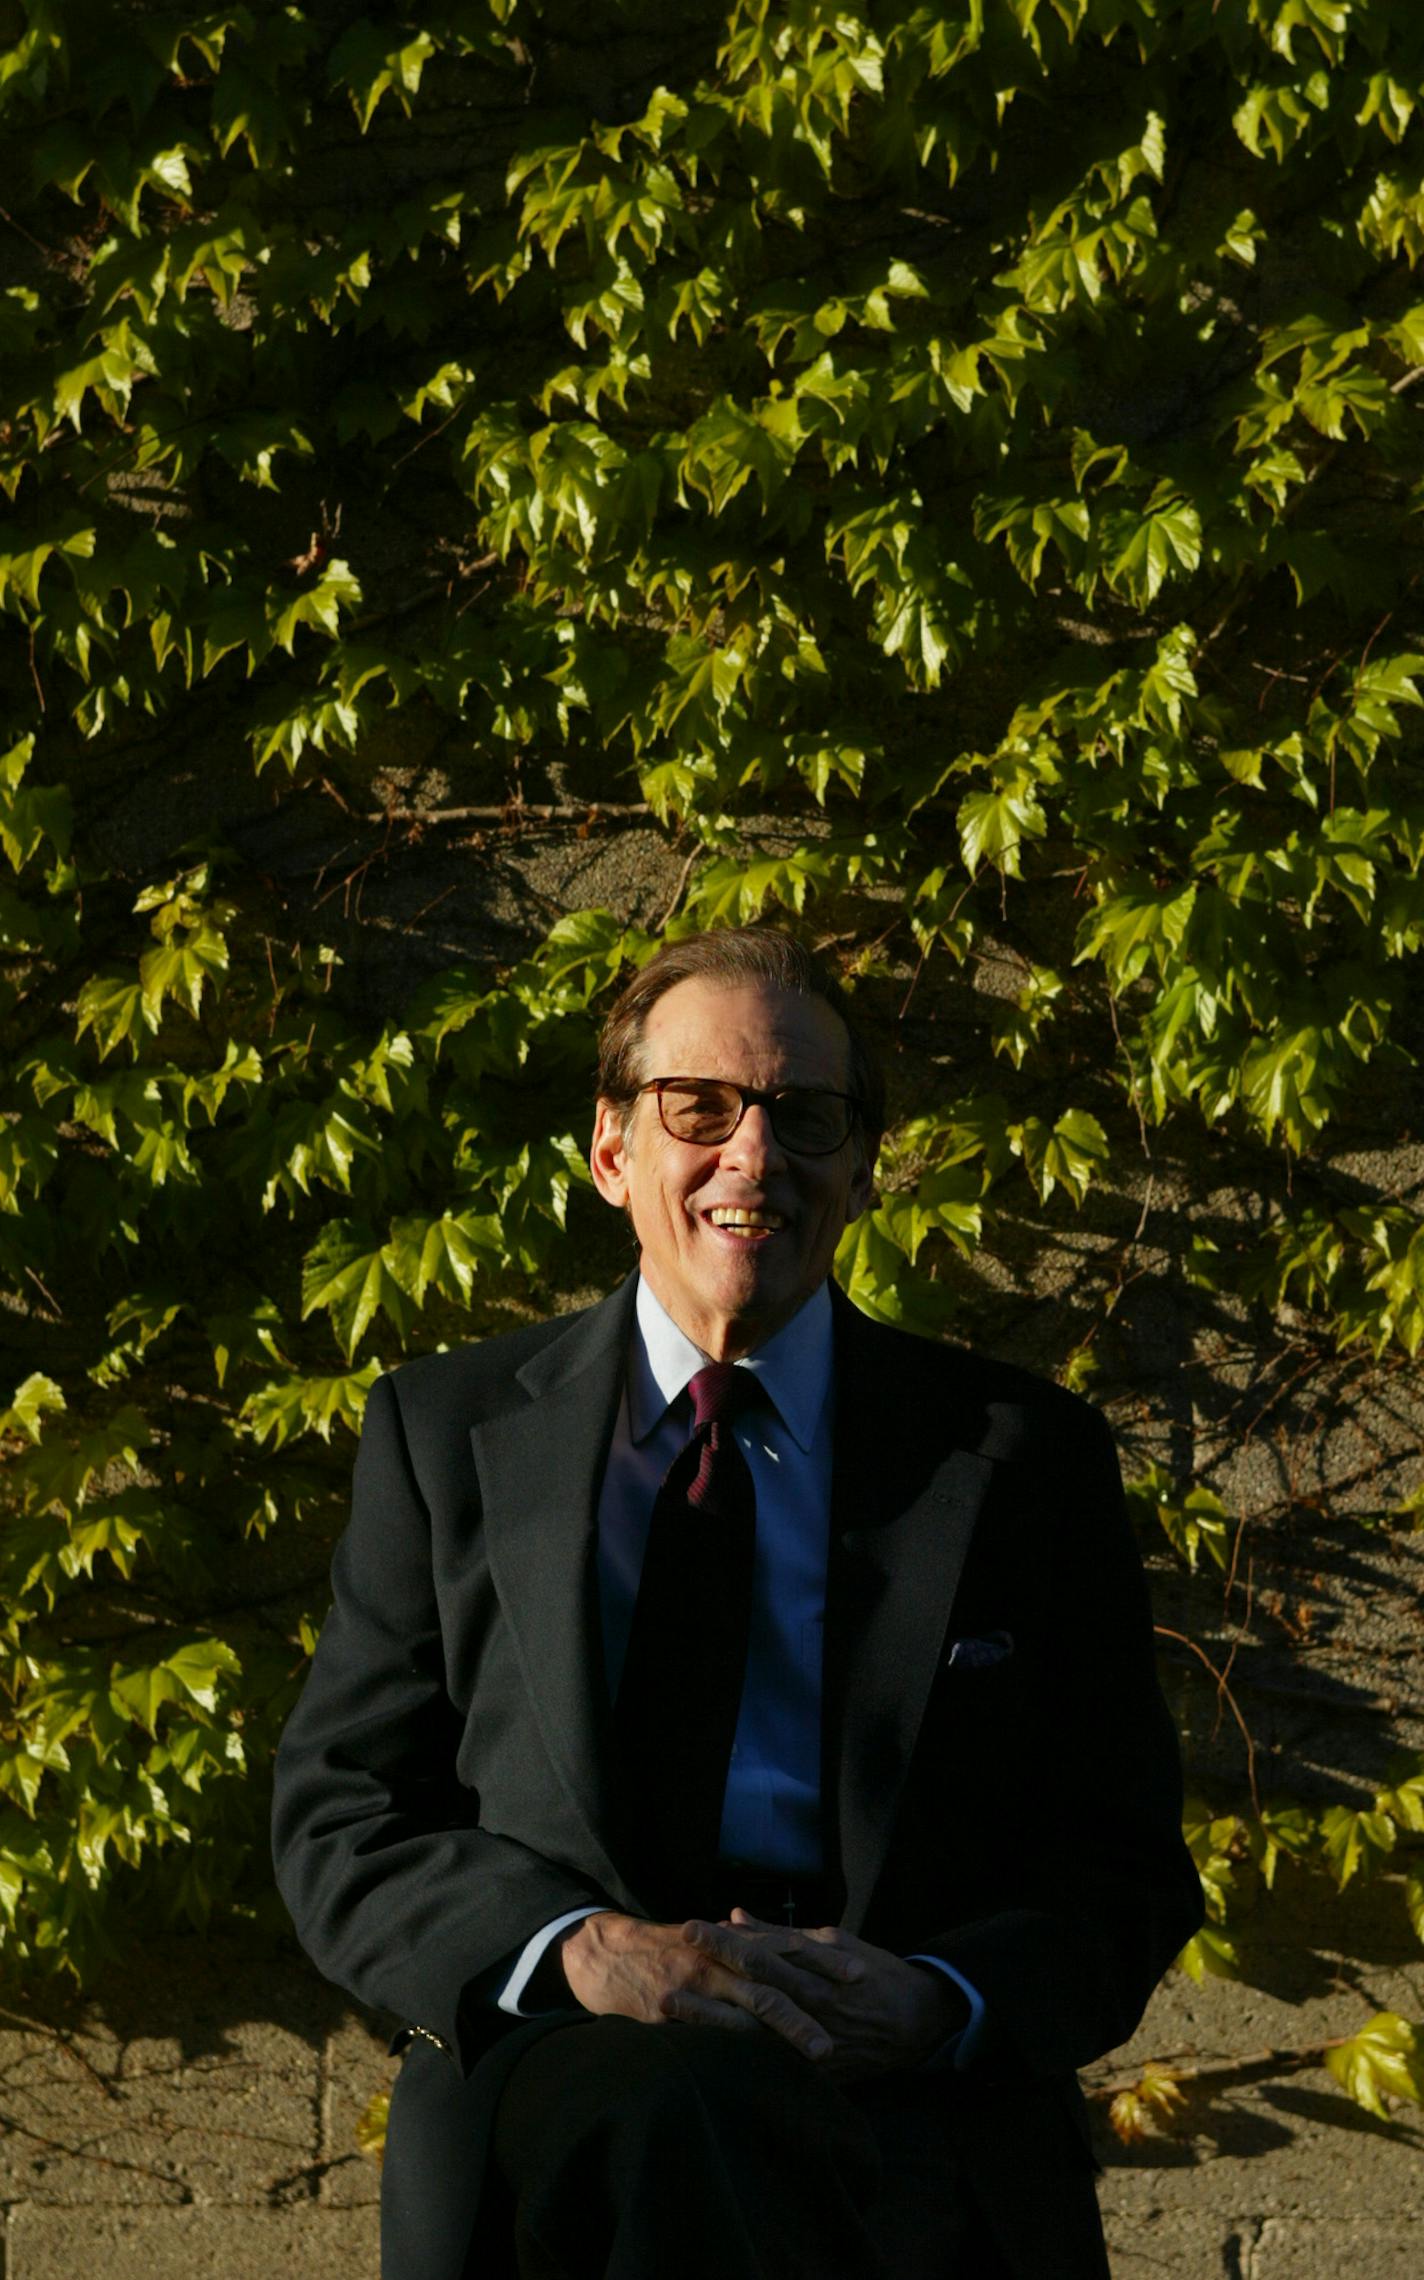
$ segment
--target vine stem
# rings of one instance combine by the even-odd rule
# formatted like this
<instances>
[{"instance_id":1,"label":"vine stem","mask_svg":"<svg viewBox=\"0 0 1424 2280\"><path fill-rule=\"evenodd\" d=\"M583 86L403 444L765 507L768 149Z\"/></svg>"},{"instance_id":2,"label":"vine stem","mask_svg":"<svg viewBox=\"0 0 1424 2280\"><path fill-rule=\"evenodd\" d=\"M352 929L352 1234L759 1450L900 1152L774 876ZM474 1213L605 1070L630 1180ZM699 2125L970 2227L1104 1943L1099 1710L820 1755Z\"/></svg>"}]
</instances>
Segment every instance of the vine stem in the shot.
<instances>
[{"instance_id":1,"label":"vine stem","mask_svg":"<svg viewBox=\"0 0 1424 2280\"><path fill-rule=\"evenodd\" d=\"M695 844L683 863L668 902L654 921L650 931L660 936L681 905L685 893L703 849L700 842Z\"/></svg>"},{"instance_id":2,"label":"vine stem","mask_svg":"<svg viewBox=\"0 0 1424 2280\"><path fill-rule=\"evenodd\" d=\"M1341 2035L1303 2046L1275 2046L1217 2061L1172 2066L1157 2060L1144 2060L1137 2068L1100 2084L1085 2086L1085 2097L1099 2103L1138 2086L1149 2069L1156 2078L1176 2082L1203 2081L1219 2082L1255 2074L1292 2072L1319 2065L1330 2050L1341 2047L1352 2038Z\"/></svg>"},{"instance_id":3,"label":"vine stem","mask_svg":"<svg viewBox=\"0 0 1424 2280\"><path fill-rule=\"evenodd\" d=\"M56 2027L5 2007L0 2007L0 2016L25 2032L42 2034L57 2044L92 2080L106 2100L116 2103L119 2094L111 2081L98 2070L71 2036Z\"/></svg>"},{"instance_id":4,"label":"vine stem","mask_svg":"<svg viewBox=\"0 0 1424 2280\"><path fill-rule=\"evenodd\" d=\"M423 824L465 822L516 825L522 821L595 823L605 818L621 821L649 816L653 811L647 802L528 803L521 801L492 804L425 808L402 806L365 814L350 810L357 820L372 826L395 823Z\"/></svg>"},{"instance_id":5,"label":"vine stem","mask_svg":"<svg viewBox=\"0 0 1424 2280\"><path fill-rule=\"evenodd\" d=\"M1168 1638L1185 1647L1200 1660L1216 1682L1219 1698L1226 1702L1241 1732L1247 1753L1247 1777L1253 1808L1258 1818L1263 1814L1256 1778L1256 1744L1229 1683L1227 1671L1219 1669L1200 1645L1185 1634L1167 1626L1156 1624L1153 1629L1157 1636Z\"/></svg>"}]
</instances>

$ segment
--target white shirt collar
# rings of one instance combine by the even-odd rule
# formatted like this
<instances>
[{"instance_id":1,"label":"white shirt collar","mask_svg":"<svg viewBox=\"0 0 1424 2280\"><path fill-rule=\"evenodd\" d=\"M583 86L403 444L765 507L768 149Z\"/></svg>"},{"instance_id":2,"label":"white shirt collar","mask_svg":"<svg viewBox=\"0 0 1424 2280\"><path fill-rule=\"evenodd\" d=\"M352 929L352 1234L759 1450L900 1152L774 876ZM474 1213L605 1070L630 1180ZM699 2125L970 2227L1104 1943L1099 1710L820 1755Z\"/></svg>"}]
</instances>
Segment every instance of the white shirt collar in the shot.
<instances>
[{"instance_id":1,"label":"white shirt collar","mask_svg":"<svg viewBox=\"0 0 1424 2280\"><path fill-rule=\"evenodd\" d=\"M792 1318L766 1342L737 1362L756 1376L800 1449L809 1453L830 1385L833 1359L833 1319L828 1286L823 1282ZM676 1324L656 1298L646 1280L640 1277L636 1297L637 1336L632 1340L628 1381L629 1424L633 1442L641 1442L659 1425L667 1410L709 1358Z\"/></svg>"}]
</instances>

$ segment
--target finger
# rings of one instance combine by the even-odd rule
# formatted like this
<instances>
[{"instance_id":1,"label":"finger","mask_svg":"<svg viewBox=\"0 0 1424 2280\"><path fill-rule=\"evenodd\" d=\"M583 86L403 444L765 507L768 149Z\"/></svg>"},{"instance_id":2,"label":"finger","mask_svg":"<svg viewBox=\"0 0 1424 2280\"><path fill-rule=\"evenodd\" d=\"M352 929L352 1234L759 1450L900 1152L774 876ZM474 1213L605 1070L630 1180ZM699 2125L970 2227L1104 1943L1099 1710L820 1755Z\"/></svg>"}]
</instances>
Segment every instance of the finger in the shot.
<instances>
[{"instance_id":1,"label":"finger","mask_svg":"<svg viewBox=\"0 0 1424 2280\"><path fill-rule=\"evenodd\" d=\"M862 1960L837 1948L814 1940L814 1936L780 1927L761 1927L751 1918L740 1924L714 1926L695 1919L684 1926L683 1936L691 1944L731 1969L795 1992L798 1974L806 1973L838 1985L856 1984L865 1976Z\"/></svg>"},{"instance_id":2,"label":"finger","mask_svg":"<svg viewBox=\"0 0 1424 2280\"><path fill-rule=\"evenodd\" d=\"M851 1952L858 1943L839 1925L828 1924L821 1926L800 1925L790 1928L790 1935L799 1942L811 1942ZM744 1909L734 1908L730 1919L722 1919L724 1924L730 1921L737 1929L744 1929L762 1935L772 1934L785 1935L789 1927L760 1920Z\"/></svg>"},{"instance_id":3,"label":"finger","mask_svg":"<svg viewBox=\"0 0 1424 2280\"><path fill-rule=\"evenodd\" d=\"M759 1954L776 1952L765 1944L761 1936L751 1934L748 1927L735 1925L725 1921L714 1924L710 1920L691 1919L682 1924L681 1935L685 1943L711 1955L733 1969L742 1969Z\"/></svg>"},{"instance_id":4,"label":"finger","mask_svg":"<svg viewBox=\"0 0 1424 2280\"><path fill-rule=\"evenodd\" d=\"M664 1999L665 2015L684 2018L699 2016L695 2005L710 2001L720 2010L728 2006L781 2036L805 2056L818 2060L830 2056L834 2043L823 2025L786 1992L764 1981L755 1981L735 1973L718 1971L716 1965L711 1985L704 1979L699 1986L685 1986Z\"/></svg>"},{"instance_id":5,"label":"finger","mask_svg":"<svg viewBox=\"0 0 1424 2280\"><path fill-rule=\"evenodd\" d=\"M808 1932L800 1936L796 1952L796 1961L800 1967L837 1984L854 1985L865 1977L865 1965L860 1957L818 1939L816 1934Z\"/></svg>"},{"instance_id":6,"label":"finger","mask_svg":"<svg viewBox=\"0 0 1424 2280\"><path fill-rule=\"evenodd\" d=\"M784 1993L764 1983L742 1982L739 1991L731 1999L809 2059L816 2061L828 2059L834 2050L832 2040L819 2020L810 2015Z\"/></svg>"},{"instance_id":7,"label":"finger","mask_svg":"<svg viewBox=\"0 0 1424 2280\"><path fill-rule=\"evenodd\" d=\"M784 1929L779 1937L750 1933L743 1927L716 1925L700 1920L690 1920L683 1928L683 1939L693 1947L731 1973L789 1987L794 1984L795 1972Z\"/></svg>"},{"instance_id":8,"label":"finger","mask_svg":"<svg viewBox=\"0 0 1424 2280\"><path fill-rule=\"evenodd\" d=\"M748 2033L757 2031L758 2021L745 2009L688 1987L666 1991L660 1998L658 2008L663 2018L684 2023L713 2025L728 2031Z\"/></svg>"},{"instance_id":9,"label":"finger","mask_svg":"<svg viewBox=\"0 0 1424 2280\"><path fill-rule=\"evenodd\" d=\"M734 1907L730 1919L740 1927L761 1933L782 1933L788 1928L785 1924L760 1919L741 1907ZM798 1926L793 1928L799 1937L834 1943L842 1943L851 1937L838 1925Z\"/></svg>"},{"instance_id":10,"label":"finger","mask_svg":"<svg viewBox=\"0 0 1424 2280\"><path fill-rule=\"evenodd\" d=\"M685 1925L683 1935L688 1945L728 1974L778 1988L792 1995L803 1982L793 1963L783 1959L772 1943L747 1936L738 1928L721 1926L694 1920Z\"/></svg>"}]
</instances>

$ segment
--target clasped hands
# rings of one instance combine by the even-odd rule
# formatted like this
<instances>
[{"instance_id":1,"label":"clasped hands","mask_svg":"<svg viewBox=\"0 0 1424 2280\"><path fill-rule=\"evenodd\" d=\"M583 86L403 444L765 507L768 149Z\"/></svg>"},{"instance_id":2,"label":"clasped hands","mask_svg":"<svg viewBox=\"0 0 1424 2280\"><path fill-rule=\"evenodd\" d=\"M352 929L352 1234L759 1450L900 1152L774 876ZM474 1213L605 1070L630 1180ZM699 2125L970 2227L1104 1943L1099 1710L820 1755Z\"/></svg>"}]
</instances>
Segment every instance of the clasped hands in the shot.
<instances>
[{"instance_id":1,"label":"clasped hands","mask_svg":"<svg viewBox=\"0 0 1424 2280\"><path fill-rule=\"evenodd\" d=\"M671 2021L712 2025L736 2032L773 2031L834 2078L850 2081L921 2063L967 2021L967 2005L960 1989L945 1974L916 1965L836 1927L789 1928L764 1922L736 1908L728 1921L659 1924L609 1911L584 1918L564 1940L561 1962L570 1990L583 2009L655 2022Z\"/></svg>"}]
</instances>

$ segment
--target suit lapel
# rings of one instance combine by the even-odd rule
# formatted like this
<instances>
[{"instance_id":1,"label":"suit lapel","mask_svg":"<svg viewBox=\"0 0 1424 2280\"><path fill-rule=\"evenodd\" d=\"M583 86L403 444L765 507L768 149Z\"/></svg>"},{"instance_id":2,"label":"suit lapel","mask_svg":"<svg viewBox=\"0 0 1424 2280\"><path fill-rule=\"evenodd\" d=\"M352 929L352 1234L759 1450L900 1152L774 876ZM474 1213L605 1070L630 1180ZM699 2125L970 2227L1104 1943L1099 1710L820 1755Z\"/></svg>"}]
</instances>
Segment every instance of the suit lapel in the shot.
<instances>
[{"instance_id":1,"label":"suit lapel","mask_svg":"<svg viewBox=\"0 0 1424 2280\"><path fill-rule=\"evenodd\" d=\"M597 1500L622 1390L636 1288L636 1276L537 1354L518 1373L515 1403L471 1429L492 1578L511 1631L541 1738L575 1811L607 1864L615 1887L623 1882L605 1848L610 1822L611 1721L603 1672L597 1573Z\"/></svg>"},{"instance_id":2,"label":"suit lapel","mask_svg":"<svg viewBox=\"0 0 1424 2280\"><path fill-rule=\"evenodd\" d=\"M980 1434L972 1413L958 1420L944 1415L942 1359L922 1380L925 1397L937 1396L935 1411L927 1417L914 1381L906 1382L903 1346L885 1338L847 1303L837 1304L836 1419L825 1663L826 1796L835 1799L848 1928L861 1924L885 1856L891 1826L937 1670L970 1539L994 1466L971 1445Z\"/></svg>"}]
</instances>

